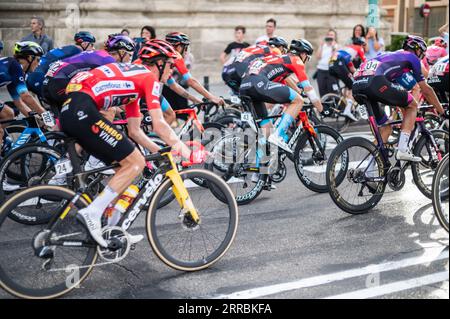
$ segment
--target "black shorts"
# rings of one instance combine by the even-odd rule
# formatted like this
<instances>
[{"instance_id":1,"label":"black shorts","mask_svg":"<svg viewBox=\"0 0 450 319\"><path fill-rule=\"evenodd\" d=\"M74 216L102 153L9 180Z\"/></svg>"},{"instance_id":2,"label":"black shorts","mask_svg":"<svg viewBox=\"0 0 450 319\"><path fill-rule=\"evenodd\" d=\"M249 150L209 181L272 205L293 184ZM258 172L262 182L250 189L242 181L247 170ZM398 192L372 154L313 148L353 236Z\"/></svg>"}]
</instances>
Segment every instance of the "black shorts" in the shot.
<instances>
[{"instance_id":1,"label":"black shorts","mask_svg":"<svg viewBox=\"0 0 450 319\"><path fill-rule=\"evenodd\" d=\"M188 100L185 98L179 95L167 86L165 85L164 84L162 94L164 97L169 103L173 110L180 110L188 108ZM185 120L187 120L187 114L177 114L176 117Z\"/></svg>"},{"instance_id":2,"label":"black shorts","mask_svg":"<svg viewBox=\"0 0 450 319\"><path fill-rule=\"evenodd\" d=\"M234 94L238 95L239 93L239 89L241 84L242 78L238 75L235 64L234 63L232 64L224 67L222 73L222 78L225 83L228 87L230 87Z\"/></svg>"},{"instance_id":3,"label":"black shorts","mask_svg":"<svg viewBox=\"0 0 450 319\"><path fill-rule=\"evenodd\" d=\"M81 146L88 152L108 165L114 162L120 162L128 156L134 151L135 146L124 133L101 115L95 103L89 95L79 92L74 92L69 95L61 110L60 120L62 131L66 133L68 136L75 137Z\"/></svg>"},{"instance_id":4,"label":"black shorts","mask_svg":"<svg viewBox=\"0 0 450 319\"><path fill-rule=\"evenodd\" d=\"M51 106L53 112L58 115L62 105L67 99L66 88L70 81L70 79L60 78L46 77L43 83L42 90L45 101Z\"/></svg>"},{"instance_id":5,"label":"black shorts","mask_svg":"<svg viewBox=\"0 0 450 319\"><path fill-rule=\"evenodd\" d=\"M449 85L449 74L447 73L446 75L442 76L438 76L432 77L427 80L428 84L433 88L438 98L441 103L448 103Z\"/></svg>"},{"instance_id":6,"label":"black shorts","mask_svg":"<svg viewBox=\"0 0 450 319\"><path fill-rule=\"evenodd\" d=\"M343 59L337 59L331 63L329 67L329 71L330 75L334 76L343 82L348 89L352 89L353 84L353 80L351 76L351 73L348 67Z\"/></svg>"},{"instance_id":7,"label":"black shorts","mask_svg":"<svg viewBox=\"0 0 450 319\"><path fill-rule=\"evenodd\" d=\"M383 76L366 76L355 79L352 91L353 95L358 100L356 96L358 94L366 95L372 103L381 103L385 105L403 107L407 107L413 100L413 96L400 85L393 83L388 80ZM378 106L374 107L373 111L378 124L383 124L387 119L384 109ZM359 101L357 102L361 103L364 101Z\"/></svg>"},{"instance_id":8,"label":"black shorts","mask_svg":"<svg viewBox=\"0 0 450 319\"><path fill-rule=\"evenodd\" d=\"M268 117L267 110L263 102L274 104L283 104L290 103L297 97L297 93L286 85L270 81L266 77L258 75L250 75L243 78L240 88L240 94L244 96L249 96L253 101L256 113L260 119Z\"/></svg>"}]
</instances>

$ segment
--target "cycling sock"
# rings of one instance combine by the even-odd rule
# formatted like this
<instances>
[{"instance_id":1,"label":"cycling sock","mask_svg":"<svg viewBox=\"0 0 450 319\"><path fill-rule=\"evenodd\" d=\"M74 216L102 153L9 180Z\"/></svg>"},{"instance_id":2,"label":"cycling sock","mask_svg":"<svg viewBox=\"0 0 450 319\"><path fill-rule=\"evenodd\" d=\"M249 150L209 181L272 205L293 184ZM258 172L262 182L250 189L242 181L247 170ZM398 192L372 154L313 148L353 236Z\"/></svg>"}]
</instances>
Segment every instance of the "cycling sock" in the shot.
<instances>
[{"instance_id":1,"label":"cycling sock","mask_svg":"<svg viewBox=\"0 0 450 319\"><path fill-rule=\"evenodd\" d=\"M266 148L267 141L265 137L264 136L258 139L258 147L256 153L256 167L259 167L261 160L263 157L265 152L264 151L265 146Z\"/></svg>"},{"instance_id":2,"label":"cycling sock","mask_svg":"<svg viewBox=\"0 0 450 319\"><path fill-rule=\"evenodd\" d=\"M399 136L398 150L403 153L407 152L408 150L408 145L410 137L410 134L405 132L401 131L400 138Z\"/></svg>"},{"instance_id":3,"label":"cycling sock","mask_svg":"<svg viewBox=\"0 0 450 319\"><path fill-rule=\"evenodd\" d=\"M114 192L109 186L106 186L105 188L97 197L88 207L87 209L95 216L92 217L101 218L102 215L107 206L118 196L118 193Z\"/></svg>"},{"instance_id":4,"label":"cycling sock","mask_svg":"<svg viewBox=\"0 0 450 319\"><path fill-rule=\"evenodd\" d=\"M294 121L294 118L290 115L286 113L283 113L279 124L277 128L276 129L275 133L279 136L285 135L285 134L290 126Z\"/></svg>"},{"instance_id":5,"label":"cycling sock","mask_svg":"<svg viewBox=\"0 0 450 319\"><path fill-rule=\"evenodd\" d=\"M351 113L351 109L353 102L351 99L347 99L347 103L345 108L344 113Z\"/></svg>"}]
</instances>

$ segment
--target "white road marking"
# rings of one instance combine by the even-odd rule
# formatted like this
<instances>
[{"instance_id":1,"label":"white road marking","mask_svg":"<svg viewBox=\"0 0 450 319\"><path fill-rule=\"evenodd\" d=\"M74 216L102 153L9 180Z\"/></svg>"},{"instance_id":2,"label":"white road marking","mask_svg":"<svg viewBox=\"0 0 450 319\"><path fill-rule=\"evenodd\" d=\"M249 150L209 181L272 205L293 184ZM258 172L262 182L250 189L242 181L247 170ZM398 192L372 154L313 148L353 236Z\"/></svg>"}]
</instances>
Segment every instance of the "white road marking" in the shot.
<instances>
[{"instance_id":1,"label":"white road marking","mask_svg":"<svg viewBox=\"0 0 450 319\"><path fill-rule=\"evenodd\" d=\"M355 291L338 295L328 297L323 299L366 299L389 294L406 290L423 286L441 282L445 281L449 279L449 271L444 271L421 277L415 278L408 280L395 282L388 284ZM447 294L447 299L449 297Z\"/></svg>"},{"instance_id":2,"label":"white road marking","mask_svg":"<svg viewBox=\"0 0 450 319\"><path fill-rule=\"evenodd\" d=\"M379 264L370 265L362 268L357 268L339 272L303 279L296 281L273 285L256 288L240 291L225 295L220 295L214 298L217 299L245 299L256 298L293 290L322 285L337 281L341 281L345 279L389 271L432 262L449 258L449 252L443 250L446 248L438 247L440 248L426 249L422 256L409 258L406 259Z\"/></svg>"}]
</instances>

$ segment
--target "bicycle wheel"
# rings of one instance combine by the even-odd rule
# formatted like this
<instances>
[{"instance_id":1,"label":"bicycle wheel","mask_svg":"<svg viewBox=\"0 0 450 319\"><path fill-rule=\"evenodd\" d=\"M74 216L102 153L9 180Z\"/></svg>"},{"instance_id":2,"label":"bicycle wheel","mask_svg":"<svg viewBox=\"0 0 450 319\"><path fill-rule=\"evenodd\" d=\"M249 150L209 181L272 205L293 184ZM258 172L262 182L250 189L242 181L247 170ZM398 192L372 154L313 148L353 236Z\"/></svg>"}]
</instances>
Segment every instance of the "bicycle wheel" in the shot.
<instances>
[{"instance_id":1,"label":"bicycle wheel","mask_svg":"<svg viewBox=\"0 0 450 319\"><path fill-rule=\"evenodd\" d=\"M227 182L235 197L238 205L244 205L248 204L257 198L261 193L265 184L264 175L255 175L242 169L242 163L245 163L248 158L251 151L249 145L253 145L253 141L249 141L245 142L244 135L232 133L224 137L213 146L211 154L211 158L206 162L204 168L220 176ZM219 200L227 200L222 197L220 192L216 192L213 187L212 192Z\"/></svg>"},{"instance_id":2,"label":"bicycle wheel","mask_svg":"<svg viewBox=\"0 0 450 319\"><path fill-rule=\"evenodd\" d=\"M8 200L0 209L0 286L13 295L22 298L54 298L62 296L78 286L89 274L97 259L97 251L95 245L91 247L67 246L57 245L51 246L50 240L57 240L57 238L67 238L67 240L90 240L90 235L84 226L79 223L75 217L78 210L87 206L86 201L81 198L73 205L63 219L63 210L66 205L76 194L71 190L55 186L36 186L17 194ZM49 225L43 226L36 225L32 226L16 223L8 218L12 210L35 210L36 202L41 202L39 211L47 210L49 214L58 216ZM53 252L45 257L37 257L45 248Z\"/></svg>"},{"instance_id":3,"label":"bicycle wheel","mask_svg":"<svg viewBox=\"0 0 450 319\"><path fill-rule=\"evenodd\" d=\"M321 101L325 109L326 107L326 112L323 113L328 115L326 116L335 119L335 123L331 122L327 122L330 124L338 131L345 130L348 126L350 122L347 117L339 115L344 111L346 104L345 106L346 101L340 95L333 93L329 93L322 96Z\"/></svg>"},{"instance_id":4,"label":"bicycle wheel","mask_svg":"<svg viewBox=\"0 0 450 319\"><path fill-rule=\"evenodd\" d=\"M157 209L158 203L161 198L173 185L170 179L166 179L157 190L151 202L146 219L146 227L149 240L155 254L166 264L175 269L185 271L196 271L209 267L220 259L230 247L236 234L238 222L238 211L237 204L230 189L222 179L208 171L203 169L192 169L180 173L189 192L190 197L202 222L196 223L181 211L179 204L176 200L165 208ZM206 181L211 186L221 191L223 197L227 199L225 204L210 194L210 188L197 187L192 180L195 178L200 178Z\"/></svg>"},{"instance_id":5,"label":"bicycle wheel","mask_svg":"<svg viewBox=\"0 0 450 319\"><path fill-rule=\"evenodd\" d=\"M330 127L322 125L319 125L314 128L317 133L317 137L312 137L308 132L304 132L299 138L294 153L294 166L298 177L305 187L315 192L323 193L328 191L326 180L326 171L327 161L331 152L335 149L337 145L343 141L342 136L335 130ZM339 184L345 176L345 167L341 166L337 179ZM347 156L344 152L342 156ZM345 162L345 158L340 160Z\"/></svg>"},{"instance_id":6,"label":"bicycle wheel","mask_svg":"<svg viewBox=\"0 0 450 319\"><path fill-rule=\"evenodd\" d=\"M434 175L432 186L432 200L433 204L434 212L439 222L444 229L449 233L449 155L447 154L444 158L439 164Z\"/></svg>"},{"instance_id":7,"label":"bicycle wheel","mask_svg":"<svg viewBox=\"0 0 450 319\"><path fill-rule=\"evenodd\" d=\"M353 137L344 141L337 146L332 153L328 161L326 175L326 180L330 195L335 204L341 209L350 214L359 214L366 213L376 205L381 200L387 183L372 181L375 179L380 179L384 177L385 173L385 167L380 153L375 145L366 139L359 137ZM340 179L341 167L346 167L345 172L345 178Z\"/></svg>"},{"instance_id":8,"label":"bicycle wheel","mask_svg":"<svg viewBox=\"0 0 450 319\"><path fill-rule=\"evenodd\" d=\"M44 145L27 145L12 152L0 162L0 182L2 186L0 189L0 203L2 203L15 194L31 186L53 183L62 184L66 184L66 177L56 178L54 165L62 156L58 149ZM46 223L50 220L51 215L40 212L35 213L27 212L19 213L13 210L10 216L16 222L27 224L41 224ZM9 176L10 171L20 172L21 176L21 180L17 181Z\"/></svg>"},{"instance_id":9,"label":"bicycle wheel","mask_svg":"<svg viewBox=\"0 0 450 319\"><path fill-rule=\"evenodd\" d=\"M424 135L422 135L415 145L413 150L413 154L422 158L422 162L412 162L411 167L414 183L423 195L430 199L432 198L432 182L435 170L439 163L438 161L433 159L434 148L429 139ZM449 149L449 133L443 130L432 130L431 133L439 148L441 155L442 156L448 153Z\"/></svg>"}]
</instances>

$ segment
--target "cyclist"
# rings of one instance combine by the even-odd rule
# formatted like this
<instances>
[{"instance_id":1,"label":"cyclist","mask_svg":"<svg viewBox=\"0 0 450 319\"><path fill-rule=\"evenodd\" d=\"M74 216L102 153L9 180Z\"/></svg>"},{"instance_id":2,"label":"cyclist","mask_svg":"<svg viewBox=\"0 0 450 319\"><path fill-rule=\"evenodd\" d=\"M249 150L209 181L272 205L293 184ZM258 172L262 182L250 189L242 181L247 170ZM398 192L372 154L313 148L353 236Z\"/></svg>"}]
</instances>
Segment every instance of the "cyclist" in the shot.
<instances>
[{"instance_id":1,"label":"cyclist","mask_svg":"<svg viewBox=\"0 0 450 319\"><path fill-rule=\"evenodd\" d=\"M282 116L279 124L274 133L269 136L268 141L291 153L292 151L286 143L286 132L299 113L303 105L303 101L300 88L304 91L317 109L321 112L322 106L319 98L309 81L305 69L305 63L310 60L313 50L311 43L304 39L292 40L287 54L276 56L270 56L256 59L250 64L243 78L240 88L240 94L248 96L252 98L257 116L260 118L267 118L267 110L263 102L277 104L289 104ZM260 124L267 135L267 129L273 126L270 120L263 120Z\"/></svg>"},{"instance_id":2,"label":"cyclist","mask_svg":"<svg viewBox=\"0 0 450 319\"><path fill-rule=\"evenodd\" d=\"M40 97L43 97L43 83L47 72L49 68L51 63L60 60L73 56L81 52L94 50L94 44L96 41L95 37L89 32L85 31L80 31L74 35L74 45L69 45L58 48L53 49L45 54L42 58L40 63L38 67L31 73L27 76L26 81L28 87L30 91L31 91Z\"/></svg>"},{"instance_id":3,"label":"cyclist","mask_svg":"<svg viewBox=\"0 0 450 319\"><path fill-rule=\"evenodd\" d=\"M410 35L404 40L403 49L395 52L389 52L379 55L375 58L368 61L363 64L355 75L355 80L353 84L353 95L361 94L365 95L373 102L379 102L386 105L398 106L403 108L404 118L398 146L395 156L397 160L421 162L421 158L413 155L410 150L408 145L411 133L416 119L418 103L414 97L404 86L415 86L417 82L426 100L436 107L437 111L442 115L444 111L432 88L427 84L422 73L421 64L420 60L424 57L427 47L425 42L421 37ZM387 117L382 108L375 107L374 112L378 125L382 125L387 121ZM380 127L380 133L386 142L391 132L391 126ZM405 81L410 82L405 85Z\"/></svg>"},{"instance_id":4,"label":"cyclist","mask_svg":"<svg viewBox=\"0 0 450 319\"><path fill-rule=\"evenodd\" d=\"M354 100L352 95L353 75L355 72L361 61L366 62L365 53L365 48L366 42L364 37L354 37L351 44L342 49L335 52L332 56L329 63L329 73L342 81L345 85L344 94L347 101L343 115L347 117L353 121L357 121L351 111Z\"/></svg>"},{"instance_id":5,"label":"cyclist","mask_svg":"<svg viewBox=\"0 0 450 319\"><path fill-rule=\"evenodd\" d=\"M446 43L440 38L439 38L435 40L434 44L427 48L427 50L425 56L422 60L423 64L427 71L441 58L446 56L447 52L445 48L446 47Z\"/></svg>"},{"instance_id":6,"label":"cyclist","mask_svg":"<svg viewBox=\"0 0 450 319\"><path fill-rule=\"evenodd\" d=\"M224 105L224 100L215 96L205 89L201 83L194 77L191 74L187 68L184 60L188 52L190 41L187 35L183 33L179 32L173 32L166 35L165 40L171 44L179 54L175 62L175 67L180 74L183 81L185 81L188 86L192 88L204 97L212 102L220 105ZM172 102L170 97L172 92L165 86L163 90L163 95L167 98L169 102ZM172 77L167 80L167 85L170 86L176 81Z\"/></svg>"},{"instance_id":7,"label":"cyclist","mask_svg":"<svg viewBox=\"0 0 450 319\"><path fill-rule=\"evenodd\" d=\"M245 48L241 51L232 62L224 66L222 72L222 78L226 85L232 90L233 94L238 95L242 79L242 77L250 64L255 59L271 55L276 55L285 54L288 48L288 44L284 38L280 37L276 37L270 39L267 45L256 45Z\"/></svg>"},{"instance_id":8,"label":"cyclist","mask_svg":"<svg viewBox=\"0 0 450 319\"><path fill-rule=\"evenodd\" d=\"M65 90L70 81L77 73L90 70L103 65L115 62L130 62L135 48L134 42L130 37L114 34L108 36L105 46L105 50L85 51L75 55L53 63L50 66L43 83L43 95L46 101L59 112L61 106L67 98ZM113 120L113 116L108 120Z\"/></svg>"},{"instance_id":9,"label":"cyclist","mask_svg":"<svg viewBox=\"0 0 450 319\"><path fill-rule=\"evenodd\" d=\"M191 151L177 136L163 118L159 100L162 82L167 81L177 56L176 51L168 44L164 47L153 41L148 41L143 45L138 55L143 64L114 63L101 66L91 71L78 73L70 82L67 87L68 99L64 104L61 111L61 122L63 131L70 136L76 137L83 148L96 157L106 163L119 162L121 166L101 194L86 208L79 212L94 239L103 247L108 246L102 236L100 219L106 207L122 192L130 185L133 180L145 168L145 161L142 155L130 140L116 128L113 124L100 114L99 110L117 106L125 106L128 122L128 134L137 143L153 152L159 150L158 146L149 139L140 127L141 120L138 100L145 96L155 132L169 145L184 157L189 158L192 163L201 163L204 159L205 153L201 151Z\"/></svg>"},{"instance_id":10,"label":"cyclist","mask_svg":"<svg viewBox=\"0 0 450 319\"><path fill-rule=\"evenodd\" d=\"M449 103L448 97L449 91L449 55L448 55L438 60L432 67L431 67L427 81L428 84L433 88L441 103Z\"/></svg>"}]
</instances>

